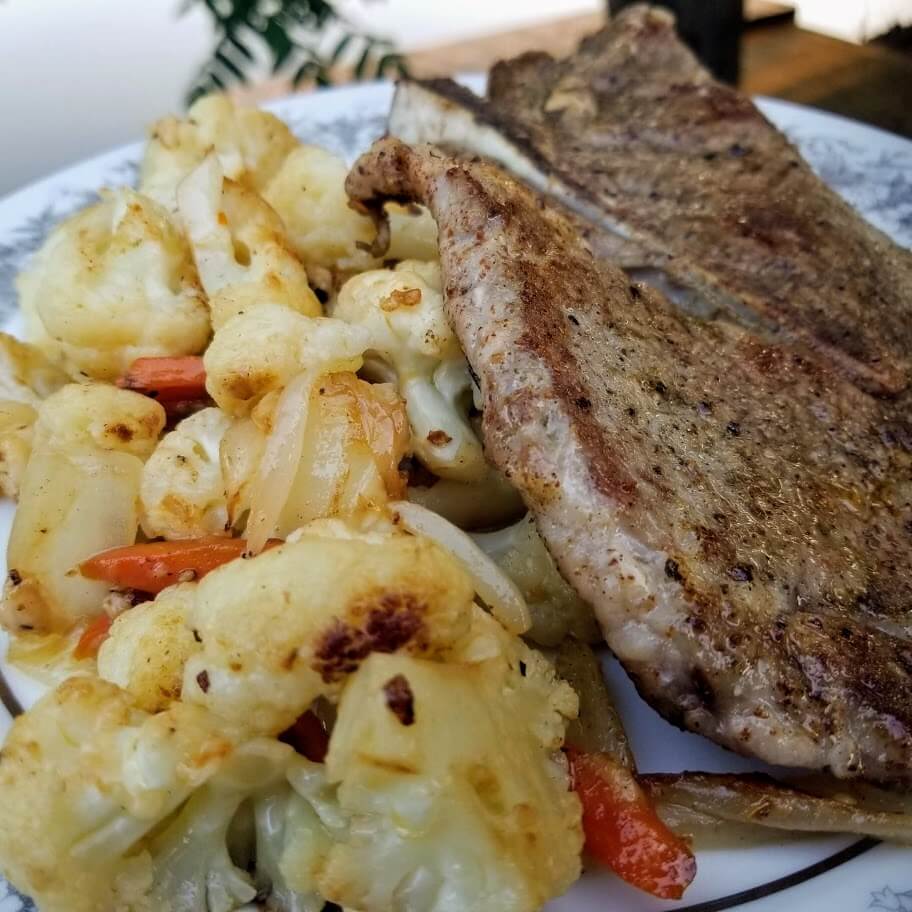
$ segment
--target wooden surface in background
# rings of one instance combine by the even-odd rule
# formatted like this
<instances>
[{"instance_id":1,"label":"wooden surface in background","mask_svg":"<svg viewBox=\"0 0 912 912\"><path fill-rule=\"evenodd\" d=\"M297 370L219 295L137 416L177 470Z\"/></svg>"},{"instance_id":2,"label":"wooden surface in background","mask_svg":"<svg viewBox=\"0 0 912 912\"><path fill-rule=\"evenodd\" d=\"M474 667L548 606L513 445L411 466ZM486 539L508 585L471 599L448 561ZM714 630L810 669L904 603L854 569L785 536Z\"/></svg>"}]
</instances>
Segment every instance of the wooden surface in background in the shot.
<instances>
[{"instance_id":1,"label":"wooden surface in background","mask_svg":"<svg viewBox=\"0 0 912 912\"><path fill-rule=\"evenodd\" d=\"M511 58L529 50L544 50L556 57L564 56L572 52L583 36L600 28L605 20L601 14L589 14L502 33L450 44L408 54L409 65L413 74L420 77L446 75L463 72L487 71L498 60Z\"/></svg>"},{"instance_id":2,"label":"wooden surface in background","mask_svg":"<svg viewBox=\"0 0 912 912\"><path fill-rule=\"evenodd\" d=\"M856 45L799 29L790 24L776 24L757 28L747 33L742 44L742 88L750 94L764 94L820 108L871 124L912 138L912 57L876 44Z\"/></svg>"}]
</instances>

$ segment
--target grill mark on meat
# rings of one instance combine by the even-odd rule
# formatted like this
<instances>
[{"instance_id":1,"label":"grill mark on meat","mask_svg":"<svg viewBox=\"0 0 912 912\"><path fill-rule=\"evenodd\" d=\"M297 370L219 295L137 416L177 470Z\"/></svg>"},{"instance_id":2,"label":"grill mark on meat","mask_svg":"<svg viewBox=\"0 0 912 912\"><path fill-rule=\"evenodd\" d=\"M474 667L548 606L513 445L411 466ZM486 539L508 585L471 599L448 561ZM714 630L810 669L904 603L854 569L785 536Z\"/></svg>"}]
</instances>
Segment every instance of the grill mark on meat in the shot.
<instances>
[{"instance_id":1,"label":"grill mark on meat","mask_svg":"<svg viewBox=\"0 0 912 912\"><path fill-rule=\"evenodd\" d=\"M727 322L703 322L678 313L649 287L634 295L625 274L594 258L564 217L490 164L458 162L429 146L412 148L389 138L376 144L350 174L346 188L355 204L376 215L387 194L428 205L438 222L446 308L484 395L483 428L487 453L519 488L563 574L595 608L609 642L645 698L676 723L770 762L820 768L841 774L912 785L912 707L908 702L912 580L906 571L912 503L912 456L901 446L884 444L881 428L904 424L904 404L871 396L833 370L832 363L798 342L773 341Z\"/></svg>"}]
</instances>

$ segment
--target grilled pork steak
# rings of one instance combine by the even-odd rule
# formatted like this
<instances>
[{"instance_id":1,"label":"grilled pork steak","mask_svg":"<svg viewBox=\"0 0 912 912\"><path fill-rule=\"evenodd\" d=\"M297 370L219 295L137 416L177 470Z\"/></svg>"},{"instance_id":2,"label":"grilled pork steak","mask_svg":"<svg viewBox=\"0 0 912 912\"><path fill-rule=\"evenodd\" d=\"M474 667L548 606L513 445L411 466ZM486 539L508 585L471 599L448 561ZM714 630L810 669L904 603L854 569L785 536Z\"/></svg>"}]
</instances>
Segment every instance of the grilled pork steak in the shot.
<instances>
[{"instance_id":1,"label":"grilled pork steak","mask_svg":"<svg viewBox=\"0 0 912 912\"><path fill-rule=\"evenodd\" d=\"M443 143L500 160L529 183L556 196L591 222L593 249L672 293L677 302L708 316L719 311L774 338L784 333L815 348L864 388L879 394L896 394L908 386L912 360L912 256L869 225L815 176L792 145L769 123L747 97L714 81L677 37L669 14L642 6L627 9L602 30L586 39L574 55L560 62L538 52L493 67L486 102L446 80L401 84L391 116L390 131L406 141Z\"/></svg>"},{"instance_id":2,"label":"grilled pork steak","mask_svg":"<svg viewBox=\"0 0 912 912\"><path fill-rule=\"evenodd\" d=\"M413 148L386 138L359 160L348 178L347 192L361 207L376 213L385 199L425 203L438 221L446 308L484 391L484 437L490 455L520 489L565 577L594 606L608 641L647 699L674 722L770 762L831 769L837 774L912 785L912 580L907 563L912 535L912 426L891 404L869 395L831 369L831 362L800 342L774 344L728 321L704 322L682 313L646 286L631 284L624 272L596 261L568 221L492 164L460 162L427 145Z\"/></svg>"}]
</instances>

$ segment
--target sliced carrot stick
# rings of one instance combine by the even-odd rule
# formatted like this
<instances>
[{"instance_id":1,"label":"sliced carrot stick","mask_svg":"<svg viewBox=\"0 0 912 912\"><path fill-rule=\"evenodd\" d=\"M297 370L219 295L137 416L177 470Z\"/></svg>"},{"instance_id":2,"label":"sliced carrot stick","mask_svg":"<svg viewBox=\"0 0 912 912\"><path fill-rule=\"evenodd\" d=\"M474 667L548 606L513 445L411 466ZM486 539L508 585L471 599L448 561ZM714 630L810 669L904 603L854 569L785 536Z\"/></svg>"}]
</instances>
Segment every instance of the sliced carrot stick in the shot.
<instances>
[{"instance_id":1,"label":"sliced carrot stick","mask_svg":"<svg viewBox=\"0 0 912 912\"><path fill-rule=\"evenodd\" d=\"M279 740L293 747L295 751L313 762L323 763L328 750L329 736L321 721L313 712L308 710L304 713L285 731L279 735Z\"/></svg>"},{"instance_id":2,"label":"sliced carrot stick","mask_svg":"<svg viewBox=\"0 0 912 912\"><path fill-rule=\"evenodd\" d=\"M669 830L659 818L650 800L636 780L632 772L616 762L608 754L580 752L569 747L568 752L575 789L582 803L586 849L595 859L610 867L627 882L655 896L666 899L678 899L696 875L696 861L686 842Z\"/></svg>"},{"instance_id":3,"label":"sliced carrot stick","mask_svg":"<svg viewBox=\"0 0 912 912\"><path fill-rule=\"evenodd\" d=\"M117 381L117 385L123 388L137 391L156 398L164 403L206 399L208 394L205 385L206 377L202 356L184 356L182 357L146 357L137 359L133 362L125 375Z\"/></svg>"},{"instance_id":4,"label":"sliced carrot stick","mask_svg":"<svg viewBox=\"0 0 912 912\"><path fill-rule=\"evenodd\" d=\"M193 539L144 543L111 549L92 556L80 564L80 572L88 578L106 581L119 588L127 588L149 593L157 593L169 586L178 582L198 579L225 563L243 555L247 549L247 542L242 539L212 536ZM280 543L273 540L268 546Z\"/></svg>"},{"instance_id":5,"label":"sliced carrot stick","mask_svg":"<svg viewBox=\"0 0 912 912\"><path fill-rule=\"evenodd\" d=\"M92 620L83 632L73 651L73 656L78 660L90 658L97 656L99 648L107 638L113 621L109 615L102 613Z\"/></svg>"}]
</instances>

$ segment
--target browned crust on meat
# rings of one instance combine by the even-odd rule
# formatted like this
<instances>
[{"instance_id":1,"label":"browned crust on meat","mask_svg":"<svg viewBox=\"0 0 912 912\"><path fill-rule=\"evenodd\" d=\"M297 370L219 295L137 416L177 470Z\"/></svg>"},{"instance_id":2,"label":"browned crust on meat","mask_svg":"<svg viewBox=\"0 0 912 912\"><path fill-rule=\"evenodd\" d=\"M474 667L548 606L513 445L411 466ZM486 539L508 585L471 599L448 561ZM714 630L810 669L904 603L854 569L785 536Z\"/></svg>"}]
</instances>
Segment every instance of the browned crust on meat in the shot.
<instances>
[{"instance_id":1,"label":"browned crust on meat","mask_svg":"<svg viewBox=\"0 0 912 912\"><path fill-rule=\"evenodd\" d=\"M486 449L522 492L565 576L597 609L609 642L647 699L673 721L736 749L775 762L834 768L839 775L912 783L912 704L902 697L912 688L908 633L912 628L912 578L905 570L912 534L912 454L902 441L912 439L904 407L874 398L844 379L809 347L779 343L726 323L704 323L677 313L661 298L593 258L566 221L491 165L456 162L433 149L384 140L359 160L346 185L353 200L376 212L388 192L429 205L439 224L446 307L485 395L484 428ZM628 544L616 545L615 530Z\"/></svg>"},{"instance_id":2,"label":"browned crust on meat","mask_svg":"<svg viewBox=\"0 0 912 912\"><path fill-rule=\"evenodd\" d=\"M490 73L487 101L445 80L421 81L420 87L470 112L477 123L493 127L546 176L582 205L602 211L608 223L620 227L627 240L610 239L626 265L661 269L673 282L698 293L708 305L769 332L773 343L781 333L800 339L864 389L879 395L898 395L909 385L912 355L912 256L862 219L816 177L791 143L777 131L747 97L713 80L675 35L672 20L664 13L641 5L626 11L599 32L586 38L575 55L560 61L538 52L497 64ZM562 101L564 97L582 99L578 105Z\"/></svg>"}]
</instances>

